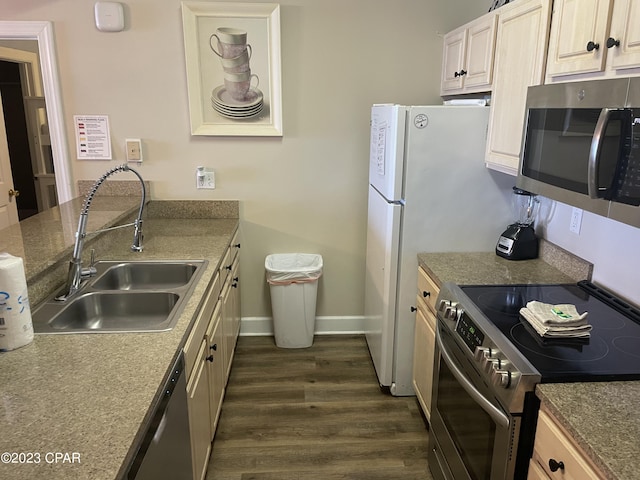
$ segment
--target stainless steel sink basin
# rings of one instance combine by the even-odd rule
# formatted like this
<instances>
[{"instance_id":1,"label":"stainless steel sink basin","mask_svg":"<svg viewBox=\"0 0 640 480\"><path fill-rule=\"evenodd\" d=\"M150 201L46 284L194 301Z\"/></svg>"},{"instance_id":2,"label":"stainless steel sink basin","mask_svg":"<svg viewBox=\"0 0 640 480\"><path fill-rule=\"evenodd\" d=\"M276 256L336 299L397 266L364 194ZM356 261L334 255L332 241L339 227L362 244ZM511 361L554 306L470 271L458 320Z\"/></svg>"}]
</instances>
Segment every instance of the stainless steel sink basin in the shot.
<instances>
[{"instance_id":1,"label":"stainless steel sink basin","mask_svg":"<svg viewBox=\"0 0 640 480\"><path fill-rule=\"evenodd\" d=\"M32 315L35 333L46 334L150 332L171 330L177 322L183 309L206 265L206 260L198 261L159 261L97 262L95 266L98 273L83 284L78 293L64 301L59 301L53 296L35 309Z\"/></svg>"},{"instance_id":2,"label":"stainless steel sink basin","mask_svg":"<svg viewBox=\"0 0 640 480\"><path fill-rule=\"evenodd\" d=\"M110 267L92 282L92 288L102 290L125 290L148 289L167 289L179 287L187 284L198 268L198 264L179 262L138 262L134 263L128 262L121 262Z\"/></svg>"},{"instance_id":3,"label":"stainless steel sink basin","mask_svg":"<svg viewBox=\"0 0 640 480\"><path fill-rule=\"evenodd\" d=\"M179 294L168 292L139 292L135 294L114 292L91 292L79 296L66 308L53 318L49 325L53 330L68 330L143 331L151 329L166 329L169 315L180 298Z\"/></svg>"}]
</instances>

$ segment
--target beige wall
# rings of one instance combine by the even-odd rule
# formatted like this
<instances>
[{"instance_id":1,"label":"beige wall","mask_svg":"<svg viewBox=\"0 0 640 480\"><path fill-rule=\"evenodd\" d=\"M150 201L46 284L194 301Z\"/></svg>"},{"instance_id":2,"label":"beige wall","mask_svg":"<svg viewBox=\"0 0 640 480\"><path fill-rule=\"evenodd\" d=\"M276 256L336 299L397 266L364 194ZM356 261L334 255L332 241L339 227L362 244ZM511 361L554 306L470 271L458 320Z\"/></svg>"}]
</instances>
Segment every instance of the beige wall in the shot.
<instances>
[{"instance_id":1,"label":"beige wall","mask_svg":"<svg viewBox=\"0 0 640 480\"><path fill-rule=\"evenodd\" d=\"M318 316L362 315L369 130L369 110L372 103L438 103L442 33L486 12L490 2L466 0L291 0L281 3L281 40L284 137L280 138L190 136L180 4L179 0L131 0L124 2L128 28L120 33L97 32L93 22L93 0L34 0L2 2L0 17L4 20L50 20L54 24L67 133L71 155L75 154L72 119L74 114L109 114L114 158L112 162L71 161L74 179L94 179L123 160L124 138L142 138L145 161L138 171L151 182L153 199L236 199L241 200L243 316L270 316L268 291L264 278L264 259L267 254L281 252L310 252L323 254L325 268L319 291ZM217 190L207 191L194 189L196 165L213 166L217 176Z\"/></svg>"}]
</instances>

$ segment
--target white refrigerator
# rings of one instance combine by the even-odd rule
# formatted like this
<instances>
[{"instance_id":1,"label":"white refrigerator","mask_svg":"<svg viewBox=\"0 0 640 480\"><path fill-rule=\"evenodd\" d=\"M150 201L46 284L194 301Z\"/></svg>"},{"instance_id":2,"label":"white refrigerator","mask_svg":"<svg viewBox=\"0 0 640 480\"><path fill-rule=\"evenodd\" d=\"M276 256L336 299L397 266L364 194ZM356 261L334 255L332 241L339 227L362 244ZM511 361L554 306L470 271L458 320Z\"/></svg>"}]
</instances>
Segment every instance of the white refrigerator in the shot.
<instances>
[{"instance_id":1,"label":"white refrigerator","mask_svg":"<svg viewBox=\"0 0 640 480\"><path fill-rule=\"evenodd\" d=\"M413 395L412 373L415 314L410 307L416 306L418 252L451 252L494 251L499 235L512 221L511 196L515 178L486 168L484 161L489 107L473 106L423 106L373 105L371 115L371 127L365 293L365 327L366 337L380 385L389 388L391 394L400 396Z\"/></svg>"}]
</instances>

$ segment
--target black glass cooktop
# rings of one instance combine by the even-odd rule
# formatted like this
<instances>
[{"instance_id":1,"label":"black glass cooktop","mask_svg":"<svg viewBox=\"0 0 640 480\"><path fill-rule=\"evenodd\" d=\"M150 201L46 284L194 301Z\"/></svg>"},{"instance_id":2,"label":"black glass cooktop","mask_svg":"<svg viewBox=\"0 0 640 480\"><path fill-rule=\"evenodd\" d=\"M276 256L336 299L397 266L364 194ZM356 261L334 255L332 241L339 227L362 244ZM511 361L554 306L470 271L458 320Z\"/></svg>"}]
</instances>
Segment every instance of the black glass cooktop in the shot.
<instances>
[{"instance_id":1,"label":"black glass cooktop","mask_svg":"<svg viewBox=\"0 0 640 480\"><path fill-rule=\"evenodd\" d=\"M614 297L609 293L586 281L577 284L559 285L510 285L460 286L463 291L518 349L541 374L543 383L565 382L626 380L640 380L640 311ZM546 340L539 336L519 314L519 309L532 300L553 304L574 304L579 313L588 312L587 320L593 327L589 339Z\"/></svg>"}]
</instances>

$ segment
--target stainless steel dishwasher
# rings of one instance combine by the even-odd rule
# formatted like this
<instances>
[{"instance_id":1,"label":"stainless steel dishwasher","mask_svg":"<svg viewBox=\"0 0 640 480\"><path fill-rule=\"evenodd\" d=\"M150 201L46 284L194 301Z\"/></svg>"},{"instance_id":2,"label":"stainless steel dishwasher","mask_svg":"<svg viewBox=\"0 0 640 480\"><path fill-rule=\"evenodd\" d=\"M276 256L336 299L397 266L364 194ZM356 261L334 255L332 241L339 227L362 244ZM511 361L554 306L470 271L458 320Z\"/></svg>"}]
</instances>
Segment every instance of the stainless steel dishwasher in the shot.
<instances>
[{"instance_id":1,"label":"stainless steel dishwasher","mask_svg":"<svg viewBox=\"0 0 640 480\"><path fill-rule=\"evenodd\" d=\"M120 478L131 480L155 480L164 478L175 480L193 480L193 472L188 413L187 406L186 375L184 363L184 355L182 351L177 358L169 375L163 387L162 396L155 407L148 426L135 452L133 459Z\"/></svg>"}]
</instances>

